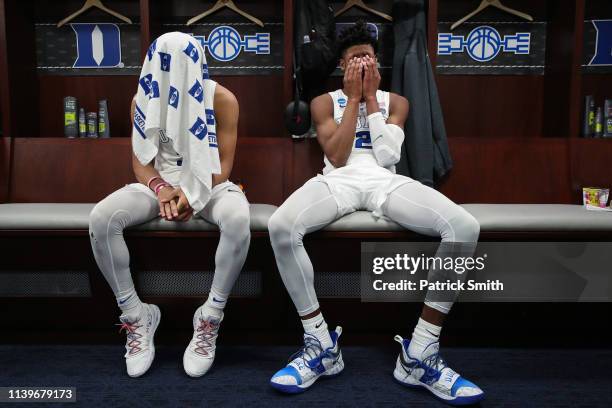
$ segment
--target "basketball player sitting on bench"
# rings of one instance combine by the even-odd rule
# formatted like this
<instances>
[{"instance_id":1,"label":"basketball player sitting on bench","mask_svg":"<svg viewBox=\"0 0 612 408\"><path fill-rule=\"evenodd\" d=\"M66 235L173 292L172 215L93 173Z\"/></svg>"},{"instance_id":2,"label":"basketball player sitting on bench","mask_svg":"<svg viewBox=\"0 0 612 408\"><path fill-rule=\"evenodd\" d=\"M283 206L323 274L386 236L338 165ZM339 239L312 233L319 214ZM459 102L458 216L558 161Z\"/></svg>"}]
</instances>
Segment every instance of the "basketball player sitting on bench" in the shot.
<instances>
[{"instance_id":1,"label":"basketball player sitting on bench","mask_svg":"<svg viewBox=\"0 0 612 408\"><path fill-rule=\"evenodd\" d=\"M126 331L127 336L125 356L128 374L132 377L142 376L150 368L155 352L153 340L160 318L160 309L155 305L141 302L135 290L129 267L129 252L123 237L123 229L146 222L160 216L166 220L183 222L189 220L195 213L179 185L183 159L174 148L175 141L167 137L160 137L157 154L152 162L143 166L133 152L132 157L133 170L138 183L129 184L108 196L95 206L90 216L90 233L91 243L97 264L111 287L121 310L121 329ZM212 174L212 189L209 200L202 211L195 214L220 227L220 238L215 257L215 271L211 289L207 301L197 309L193 317L193 337L184 354L183 361L184 369L189 376L198 377L204 375L213 364L217 336L227 299L245 261L250 241L250 225L249 204L241 189L228 180L233 164L236 145L239 108L236 98L229 90L209 79L202 79L205 109L215 113L207 116L208 132L212 134L216 131L221 174ZM177 54L179 58L191 58L179 48ZM159 254L165 249L153 246L150 251ZM193 38L183 33L183 37L170 37L189 41ZM132 101L132 119L136 101ZM203 58L203 50L200 49L198 58ZM157 39L158 48L162 40L163 36ZM178 254L165 254L171 258Z\"/></svg>"},{"instance_id":2,"label":"basketball player sitting on bench","mask_svg":"<svg viewBox=\"0 0 612 408\"><path fill-rule=\"evenodd\" d=\"M340 327L330 332L319 307L313 283L313 267L303 244L303 235L322 228L346 214L359 210L369 210L376 216L385 216L412 231L431 236L440 236L443 243L465 243L474 250L479 234L479 224L470 214L437 191L405 176L395 174L394 165L400 160L400 148L404 140L403 126L408 117L409 103L402 96L379 90L380 78L376 57L377 45L365 23L361 22L341 33L338 41L339 63L344 73L343 88L317 97L311 103L312 116L317 132L317 137L325 156L323 174L313 178L292 194L273 215L269 222L270 237L282 279L296 307L304 328L304 345L288 364L271 378L271 385L278 390L289 393L303 392L321 376L332 376L340 373L344 366L338 342L341 332ZM440 358L438 341L443 322L455 298L441 300L428 292L421 316L409 341L395 336L402 346L393 375L403 385L425 388L444 401L457 405L477 402L483 398L482 390L456 373ZM435 256L454 256L441 246Z\"/></svg>"}]
</instances>

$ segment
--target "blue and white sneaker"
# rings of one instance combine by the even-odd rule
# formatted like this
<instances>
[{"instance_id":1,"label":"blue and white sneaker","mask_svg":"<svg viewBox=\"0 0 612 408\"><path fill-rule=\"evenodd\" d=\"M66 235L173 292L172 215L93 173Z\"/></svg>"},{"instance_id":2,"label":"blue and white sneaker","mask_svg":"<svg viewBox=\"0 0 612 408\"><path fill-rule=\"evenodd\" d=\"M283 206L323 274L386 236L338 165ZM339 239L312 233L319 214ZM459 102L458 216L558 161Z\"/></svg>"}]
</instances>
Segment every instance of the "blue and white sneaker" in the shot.
<instances>
[{"instance_id":1,"label":"blue and white sneaker","mask_svg":"<svg viewBox=\"0 0 612 408\"><path fill-rule=\"evenodd\" d=\"M320 341L314 336L307 334L304 335L304 347L290 357L288 365L273 375L270 381L271 386L281 392L294 394L303 392L315 383L319 377L332 377L337 375L343 370L344 366L341 352L338 344L338 340L342 332L342 328L339 325L335 330L330 332L333 344L333 346L324 350L321 345Z\"/></svg>"},{"instance_id":2,"label":"blue and white sneaker","mask_svg":"<svg viewBox=\"0 0 612 408\"><path fill-rule=\"evenodd\" d=\"M439 342L431 343L425 350L423 354L428 356L421 360L411 357L408 353L408 348L410 341L399 336L395 336L395 340L402 345L402 351L398 357L395 369L393 374L395 379L404 386L415 388L422 387L428 390L437 398L451 405L457 406L475 404L484 399L484 392L476 385L462 377L448 366L439 355Z\"/></svg>"}]
</instances>

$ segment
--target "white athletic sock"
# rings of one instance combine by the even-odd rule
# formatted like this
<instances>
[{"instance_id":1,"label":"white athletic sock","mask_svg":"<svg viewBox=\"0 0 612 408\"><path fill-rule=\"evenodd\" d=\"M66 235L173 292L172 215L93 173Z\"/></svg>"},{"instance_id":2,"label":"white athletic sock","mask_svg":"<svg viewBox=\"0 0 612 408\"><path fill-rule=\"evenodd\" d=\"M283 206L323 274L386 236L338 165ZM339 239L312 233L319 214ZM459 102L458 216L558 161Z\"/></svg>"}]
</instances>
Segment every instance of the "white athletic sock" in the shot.
<instances>
[{"instance_id":1,"label":"white athletic sock","mask_svg":"<svg viewBox=\"0 0 612 408\"><path fill-rule=\"evenodd\" d=\"M412 357L421 360L428 356L424 354L425 349L431 344L439 341L439 338L442 327L430 323L420 318L413 332L412 337L408 349L408 354Z\"/></svg>"},{"instance_id":2,"label":"white athletic sock","mask_svg":"<svg viewBox=\"0 0 612 408\"><path fill-rule=\"evenodd\" d=\"M128 320L132 322L138 319L141 315L143 311L143 304L139 298L134 288L132 288L116 298L117 299L117 303L122 312L122 316L126 316Z\"/></svg>"},{"instance_id":3,"label":"white athletic sock","mask_svg":"<svg viewBox=\"0 0 612 408\"><path fill-rule=\"evenodd\" d=\"M209 295L204 305L203 312L202 312L204 316L210 316L214 318L219 319L222 317L224 308L226 306L228 295L223 295L218 292L213 286L210 291Z\"/></svg>"},{"instance_id":4,"label":"white athletic sock","mask_svg":"<svg viewBox=\"0 0 612 408\"><path fill-rule=\"evenodd\" d=\"M320 313L310 319L302 320L305 333L315 336L320 342L323 349L331 348L333 344L328 328L327 324L324 319L322 313Z\"/></svg>"}]
</instances>

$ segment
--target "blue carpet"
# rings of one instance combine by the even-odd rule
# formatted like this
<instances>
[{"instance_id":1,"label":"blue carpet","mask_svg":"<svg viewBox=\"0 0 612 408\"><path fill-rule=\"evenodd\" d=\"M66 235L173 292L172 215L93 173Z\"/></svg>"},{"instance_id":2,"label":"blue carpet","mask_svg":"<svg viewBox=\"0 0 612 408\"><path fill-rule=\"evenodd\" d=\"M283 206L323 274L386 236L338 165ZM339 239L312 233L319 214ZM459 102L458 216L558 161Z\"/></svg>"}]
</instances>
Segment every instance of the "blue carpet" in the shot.
<instances>
[{"instance_id":1,"label":"blue carpet","mask_svg":"<svg viewBox=\"0 0 612 408\"><path fill-rule=\"evenodd\" d=\"M20 346L2 345L0 349L0 386L72 386L77 388L77 404L65 404L69 406L106 407L127 407L131 408L177 406L186 407L231 406L246 407L261 406L312 407L316 406L341 407L444 407L426 393L406 389L394 382L391 375L399 348L345 347L343 351L346 367L339 377L321 381L304 394L292 396L280 395L268 386L269 377L284 365L285 359L295 350L287 347L220 347L212 370L203 378L191 379L182 372L182 347L158 346L155 362L149 372L141 378L131 380L125 373L121 346ZM611 407L612 396L612 351L471 349L444 349L444 356L454 368L482 387L488 395L481 407Z\"/></svg>"}]
</instances>

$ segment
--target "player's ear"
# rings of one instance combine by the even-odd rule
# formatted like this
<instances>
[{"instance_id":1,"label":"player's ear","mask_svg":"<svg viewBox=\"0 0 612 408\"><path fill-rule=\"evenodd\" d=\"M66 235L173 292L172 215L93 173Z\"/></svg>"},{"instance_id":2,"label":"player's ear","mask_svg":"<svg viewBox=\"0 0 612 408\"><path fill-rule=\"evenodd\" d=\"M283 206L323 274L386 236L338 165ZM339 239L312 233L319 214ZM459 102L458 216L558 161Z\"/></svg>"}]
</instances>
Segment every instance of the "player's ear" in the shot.
<instances>
[{"instance_id":1,"label":"player's ear","mask_svg":"<svg viewBox=\"0 0 612 408\"><path fill-rule=\"evenodd\" d=\"M345 63L344 58L340 58L338 64L341 70L344 71L346 67Z\"/></svg>"}]
</instances>

